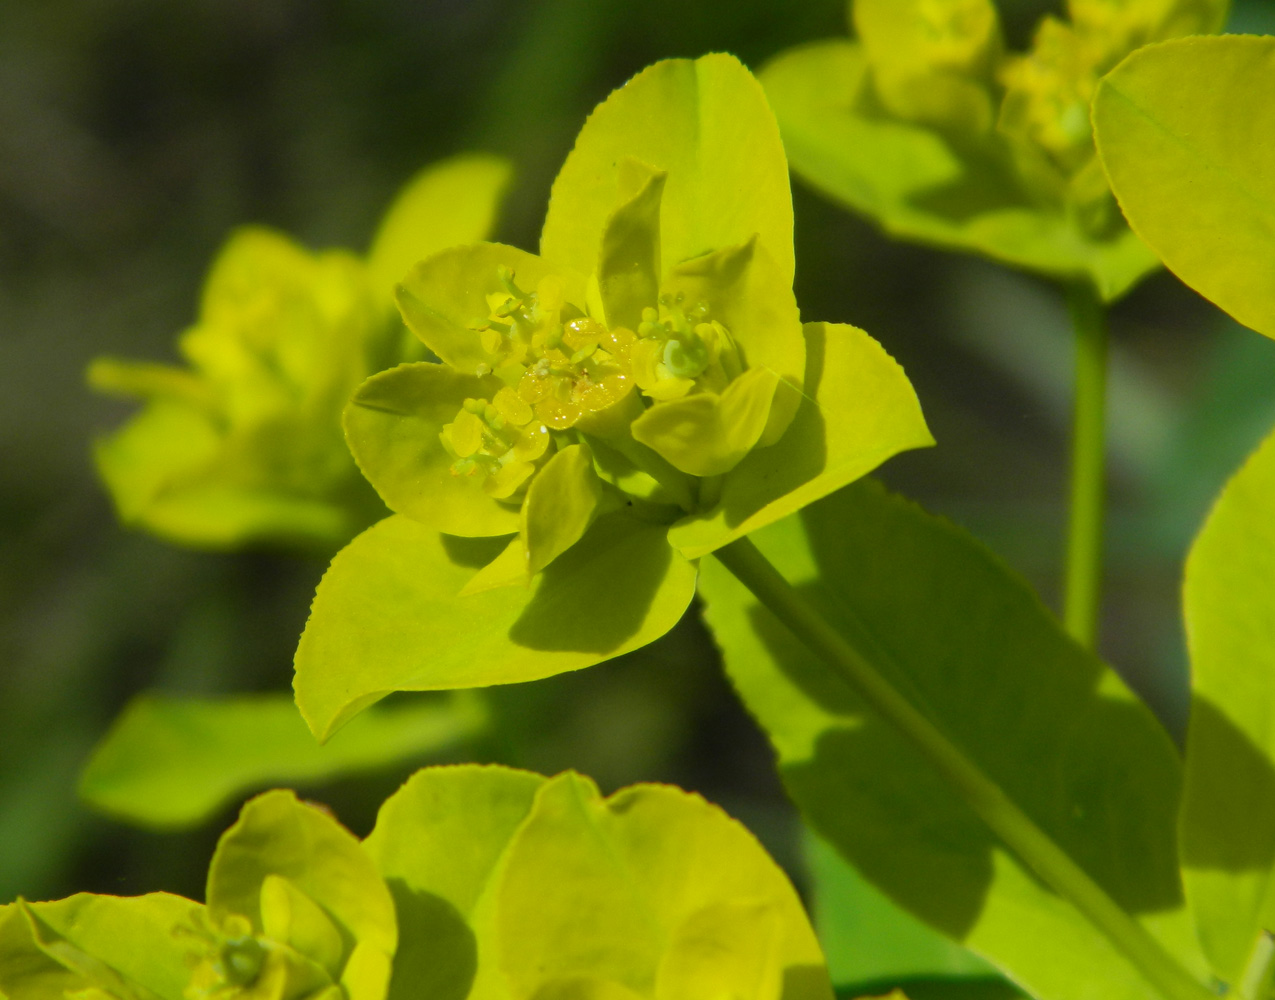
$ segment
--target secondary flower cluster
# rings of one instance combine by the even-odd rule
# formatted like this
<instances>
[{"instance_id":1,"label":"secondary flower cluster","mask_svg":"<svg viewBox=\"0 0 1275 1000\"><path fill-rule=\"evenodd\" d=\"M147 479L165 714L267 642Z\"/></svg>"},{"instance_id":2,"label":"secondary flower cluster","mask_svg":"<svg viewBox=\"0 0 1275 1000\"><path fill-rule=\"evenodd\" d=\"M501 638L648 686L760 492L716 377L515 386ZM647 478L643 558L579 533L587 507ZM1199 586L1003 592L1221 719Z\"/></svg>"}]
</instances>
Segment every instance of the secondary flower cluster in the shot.
<instances>
[{"instance_id":1,"label":"secondary flower cluster","mask_svg":"<svg viewBox=\"0 0 1275 1000\"><path fill-rule=\"evenodd\" d=\"M993 0L852 0L852 19L866 54L878 98L891 115L943 129L974 142L996 134L1008 142L1015 169L1029 188L1045 196L1067 200L1085 208L1107 198L1107 187L1093 144L1089 107L1099 78L1131 51L1154 40L1219 30L1226 14L1227 0L1068 0L1066 20L1048 14L1038 25L1029 52L1006 54Z\"/></svg>"},{"instance_id":2,"label":"secondary flower cluster","mask_svg":"<svg viewBox=\"0 0 1275 1000\"><path fill-rule=\"evenodd\" d=\"M209 872L206 906L164 892L128 898L82 894L58 901L0 906L0 989L9 1000L45 1000L52 995L92 1000L386 1000L393 983L395 996L484 996L523 1000L549 996L670 1000L694 996L746 996L766 1000L833 1000L819 945L790 882L749 833L704 800L667 786L636 786L604 800L591 781L571 772L552 778L498 767L460 766L423 769L382 805L373 834L361 842L322 809L279 790L252 799L217 845Z\"/></svg>"}]
</instances>

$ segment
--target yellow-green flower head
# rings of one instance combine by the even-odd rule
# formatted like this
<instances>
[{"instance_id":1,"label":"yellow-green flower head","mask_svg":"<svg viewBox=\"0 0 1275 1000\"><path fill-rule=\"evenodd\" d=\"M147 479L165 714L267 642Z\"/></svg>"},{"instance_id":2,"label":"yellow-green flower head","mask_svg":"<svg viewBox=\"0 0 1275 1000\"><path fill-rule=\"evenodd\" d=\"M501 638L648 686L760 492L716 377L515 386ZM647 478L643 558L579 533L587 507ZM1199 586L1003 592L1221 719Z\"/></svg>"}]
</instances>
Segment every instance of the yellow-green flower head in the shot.
<instances>
[{"instance_id":1,"label":"yellow-green flower head","mask_svg":"<svg viewBox=\"0 0 1275 1000\"><path fill-rule=\"evenodd\" d=\"M1094 148L1089 117L1089 106L1098 78L1095 66L1074 27L1048 16L1038 26L1032 49L1028 54L1007 59L999 76L1006 90L998 124L1007 135L1022 137L1044 152L1065 175L1069 175L1093 158Z\"/></svg>"},{"instance_id":2,"label":"yellow-green flower head","mask_svg":"<svg viewBox=\"0 0 1275 1000\"><path fill-rule=\"evenodd\" d=\"M197 908L177 933L187 944L191 974L183 996L189 1000L385 1000L397 935L393 904L382 879L356 839L319 808L300 802L290 792L269 792L247 803L237 823L222 837L209 870L208 907Z\"/></svg>"},{"instance_id":3,"label":"yellow-green flower head","mask_svg":"<svg viewBox=\"0 0 1275 1000\"><path fill-rule=\"evenodd\" d=\"M1003 54L993 0L851 0L851 18L869 64L875 91L887 114L938 128L971 141L997 143L990 125L1009 143L1009 157L1025 186L1038 194L1084 204L1109 194L1096 167L1088 107L1099 77L1129 52L1147 42L1221 28L1228 0L1068 0L1069 22L1048 15L1038 27L1028 53ZM1094 174L1074 182L1081 172Z\"/></svg>"},{"instance_id":4,"label":"yellow-green flower head","mask_svg":"<svg viewBox=\"0 0 1275 1000\"><path fill-rule=\"evenodd\" d=\"M727 474L751 451L779 441L797 409L805 360L804 338L789 281L754 233L743 242L667 261L662 253L664 196L672 175L629 156L621 161L612 208L602 219L591 272L499 244L471 244L446 250L417 264L397 289L404 321L442 361L402 367L366 382L347 415L347 435L360 464L389 504L453 534L480 535L519 530L521 547L484 586L535 573L581 537L596 514L624 505L654 504L669 522L714 498L694 481ZM378 415L375 432L364 432L367 411L408 413L414 409L428 427L405 468ZM625 466L601 468L603 453Z\"/></svg>"},{"instance_id":5,"label":"yellow-green flower head","mask_svg":"<svg viewBox=\"0 0 1275 1000\"><path fill-rule=\"evenodd\" d=\"M178 340L185 367L103 358L92 363L88 378L95 389L144 399L146 408L121 429L96 443L95 459L123 520L181 543L222 548L263 541L335 547L384 512L351 461L340 429L340 414L353 389L371 373L424 353L394 315L390 292L403 267L433 249L485 235L509 170L500 160L467 156L427 170L407 186L390 210L366 259L342 250L313 253L280 233L258 227L243 228L229 239L208 273L196 322Z\"/></svg>"},{"instance_id":6,"label":"yellow-green flower head","mask_svg":"<svg viewBox=\"0 0 1275 1000\"><path fill-rule=\"evenodd\" d=\"M792 204L787 162L776 121L758 80L732 55L657 62L611 94L589 115L552 187L538 253L483 241L450 247L415 263L398 284L396 299L405 324L439 360L401 365L365 380L344 412L345 436L360 468L393 513L337 554L319 586L295 660L297 704L320 739L389 691L464 688L534 679L591 665L649 643L676 624L693 596L698 558L839 488L899 451L932 443L915 395L898 365L863 331L837 324L802 323L795 302Z\"/></svg>"}]
</instances>

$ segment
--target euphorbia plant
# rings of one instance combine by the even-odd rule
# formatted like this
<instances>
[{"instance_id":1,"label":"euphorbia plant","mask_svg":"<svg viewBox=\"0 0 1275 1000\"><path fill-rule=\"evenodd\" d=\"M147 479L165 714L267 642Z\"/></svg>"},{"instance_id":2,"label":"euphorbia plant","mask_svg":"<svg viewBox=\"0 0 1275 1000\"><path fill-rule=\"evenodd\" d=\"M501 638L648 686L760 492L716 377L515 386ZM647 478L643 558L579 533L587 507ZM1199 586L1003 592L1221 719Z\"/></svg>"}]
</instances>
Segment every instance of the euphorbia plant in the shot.
<instances>
[{"instance_id":1,"label":"euphorbia plant","mask_svg":"<svg viewBox=\"0 0 1275 1000\"><path fill-rule=\"evenodd\" d=\"M205 282L197 322L180 337L179 348L189 367L101 358L89 368L89 381L97 390L144 399L146 406L120 429L95 443L95 460L123 521L181 544L223 549L265 544L300 546L332 552L383 512L351 462L339 432L339 414L353 388L370 373L421 353L393 313L391 283L419 256L459 240L479 238L489 233L510 172L505 162L471 154L427 168L405 186L387 212L365 258L340 249L313 253L279 232L260 227L243 228L226 241Z\"/></svg>"},{"instance_id":2,"label":"euphorbia plant","mask_svg":"<svg viewBox=\"0 0 1275 1000\"><path fill-rule=\"evenodd\" d=\"M346 413L347 436L358 463L395 515L371 528L338 554L320 586L296 658L297 703L320 738L389 691L467 687L539 678L595 663L653 641L677 623L694 593L697 560L843 486L900 450L931 443L914 394L900 369L868 335L848 325L801 322L793 295L792 211L786 165L775 121L753 76L729 55L657 63L617 91L590 116L553 187L539 255L492 243L446 249L414 266L397 293L405 322L442 360L398 366L359 387Z\"/></svg>"},{"instance_id":3,"label":"euphorbia plant","mask_svg":"<svg viewBox=\"0 0 1275 1000\"><path fill-rule=\"evenodd\" d=\"M1095 150L1088 108L1099 78L1129 52L1150 41L1221 29L1229 0L1068 0L1066 20L1047 14L1037 27L1028 52L1006 51L993 0L851 0L847 8L857 38L810 43L780 54L761 72L795 171L825 194L874 220L891 236L982 255L1054 279L1065 288L1076 333L1076 384L1064 614L1070 633L1093 646L1098 621L1104 501L1105 308L1158 265L1155 255L1131 232L1117 209Z\"/></svg>"},{"instance_id":4,"label":"euphorbia plant","mask_svg":"<svg viewBox=\"0 0 1275 1000\"><path fill-rule=\"evenodd\" d=\"M590 780L572 772L552 778L499 767L460 766L420 771L382 805L373 833L361 842L322 808L284 791L268 792L248 802L213 854L204 904L163 893L131 898L82 894L47 904L19 902L0 908L0 987L11 1000L41 1000L56 994L108 1000L395 1000L399 998L523 1000L538 998L697 1000L705 996L736 996L759 1000L832 1000L822 954L791 883L748 832L704 800L668 786L637 785L604 799Z\"/></svg>"}]
</instances>

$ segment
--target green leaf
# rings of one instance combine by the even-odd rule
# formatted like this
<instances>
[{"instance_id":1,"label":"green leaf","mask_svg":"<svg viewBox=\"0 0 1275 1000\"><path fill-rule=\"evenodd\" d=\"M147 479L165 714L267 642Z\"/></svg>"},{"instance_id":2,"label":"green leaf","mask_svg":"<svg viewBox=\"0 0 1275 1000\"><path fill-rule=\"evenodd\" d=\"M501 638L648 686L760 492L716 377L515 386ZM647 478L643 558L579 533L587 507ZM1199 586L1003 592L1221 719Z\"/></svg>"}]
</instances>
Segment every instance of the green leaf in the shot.
<instances>
[{"instance_id":1,"label":"green leaf","mask_svg":"<svg viewBox=\"0 0 1275 1000\"><path fill-rule=\"evenodd\" d=\"M255 934L263 933L262 887L274 875L285 879L320 906L342 928L344 945L343 962L349 960L357 946L370 948L388 958L393 955L398 938L392 898L373 863L356 838L320 807L298 801L293 792L276 790L258 796L246 803L236 823L220 837L208 872L207 903L209 914L218 925L231 915L248 918Z\"/></svg>"},{"instance_id":2,"label":"green leaf","mask_svg":"<svg viewBox=\"0 0 1275 1000\"><path fill-rule=\"evenodd\" d=\"M78 793L89 804L127 822L163 830L198 825L238 793L275 783L314 783L439 751L480 733L487 724L483 705L472 696L426 701L373 711L353 723L325 747L317 745L289 695L251 695L220 699L199 699L144 692L130 703L97 747L81 775Z\"/></svg>"},{"instance_id":3,"label":"green leaf","mask_svg":"<svg viewBox=\"0 0 1275 1000\"><path fill-rule=\"evenodd\" d=\"M805 324L806 352L805 392L791 424L777 445L752 451L724 478L720 502L707 511L684 518L669 530L669 541L689 558L696 558L779 519L859 478L898 452L933 444L914 392L902 370L874 339L848 324ZM795 391L781 384L777 392Z\"/></svg>"},{"instance_id":4,"label":"green leaf","mask_svg":"<svg viewBox=\"0 0 1275 1000\"><path fill-rule=\"evenodd\" d=\"M649 447L682 472L699 477L720 476L735 468L757 443L766 427L778 386L778 378L770 368L754 367L736 378L721 393L703 392L664 402L651 407L630 425L633 439ZM784 388L796 395L786 383Z\"/></svg>"},{"instance_id":5,"label":"green leaf","mask_svg":"<svg viewBox=\"0 0 1275 1000\"><path fill-rule=\"evenodd\" d=\"M1091 279L1105 300L1115 300L1157 265L1155 257L1113 212L1110 224L1094 236L1064 207L1041 204L1024 194L1006 159L958 150L938 132L924 126L868 114L864 110L869 83L864 55L858 44L837 40L812 43L783 52L763 68L760 76L783 133L785 146L794 171L824 194L875 221L890 236L983 255L1004 263L1064 280Z\"/></svg>"},{"instance_id":6,"label":"green leaf","mask_svg":"<svg viewBox=\"0 0 1275 1000\"><path fill-rule=\"evenodd\" d=\"M1184 600L1194 694L1187 739L1186 780L1182 818L1182 854L1188 896L1201 939L1220 979L1237 986L1261 932L1275 926L1275 739L1269 722L1275 701L1275 680L1270 671L1270 652L1275 646L1275 610L1270 603L1275 581L1275 520L1271 514L1275 488L1275 437L1270 435L1227 486L1194 544L1186 566Z\"/></svg>"},{"instance_id":7,"label":"green leaf","mask_svg":"<svg viewBox=\"0 0 1275 1000\"><path fill-rule=\"evenodd\" d=\"M492 312L486 296L506 292L500 278L502 268L508 268L521 288L532 293L541 280L552 276L561 279L564 299L582 308L585 302L584 278L515 247L492 243L474 243L445 249L414 265L396 288L396 298L404 321L416 336L445 363L460 372L473 374L492 360L483 349L478 327Z\"/></svg>"},{"instance_id":8,"label":"green leaf","mask_svg":"<svg viewBox=\"0 0 1275 1000\"><path fill-rule=\"evenodd\" d=\"M128 898L81 893L55 902L28 904L24 902L0 909L0 988L10 1000L63 1000L65 992L97 987L125 1000L181 1000L190 974L184 958L190 946L173 932L180 925L188 924L199 904L163 892Z\"/></svg>"},{"instance_id":9,"label":"green leaf","mask_svg":"<svg viewBox=\"0 0 1275 1000\"><path fill-rule=\"evenodd\" d=\"M493 227L497 211L509 185L512 171L508 162L500 158L482 154L465 154L435 163L423 169L404 185L382 219L368 254L368 265L374 285L388 294L416 262L449 247L487 238Z\"/></svg>"},{"instance_id":10,"label":"green leaf","mask_svg":"<svg viewBox=\"0 0 1275 1000\"><path fill-rule=\"evenodd\" d=\"M518 507L500 502L485 493L478 478L451 474L453 459L439 439L443 427L455 420L466 398L491 398L503 384L494 377L462 374L445 365L417 361L372 376L358 388L343 414L347 441L361 470L390 508L439 531L469 537L509 534L519 529Z\"/></svg>"},{"instance_id":11,"label":"green leaf","mask_svg":"<svg viewBox=\"0 0 1275 1000\"><path fill-rule=\"evenodd\" d=\"M669 175L662 195L661 274L677 263L719 248L743 244L755 235L777 262L785 284L791 285L793 273L792 208L785 155L773 115L755 78L733 56L714 54L695 60L665 60L645 69L608 97L589 117L553 186L540 251L550 261L587 275L596 268L605 224L619 203L633 192L623 190L621 175L632 158Z\"/></svg>"},{"instance_id":12,"label":"green leaf","mask_svg":"<svg viewBox=\"0 0 1275 1000\"><path fill-rule=\"evenodd\" d=\"M837 987L876 984L915 978L959 977L966 979L995 977L995 970L980 958L930 928L894 903L864 878L823 839L806 830L803 842L809 868L815 925L826 951L832 980Z\"/></svg>"},{"instance_id":13,"label":"green leaf","mask_svg":"<svg viewBox=\"0 0 1275 1000\"><path fill-rule=\"evenodd\" d=\"M1114 190L1129 223L1175 274L1242 323L1275 338L1275 283L1271 278L1275 252L1275 147L1259 138L1275 132L1275 102L1265 98L1275 91L1275 38L1228 36L1184 39L1141 49L1122 63L1101 83L1093 104L1097 143Z\"/></svg>"},{"instance_id":14,"label":"green leaf","mask_svg":"<svg viewBox=\"0 0 1275 1000\"><path fill-rule=\"evenodd\" d=\"M521 538L525 553L525 574L528 580L581 539L595 518L602 499L602 483L594 471L592 457L587 446L577 444L561 449L547 462L531 484L521 511Z\"/></svg>"},{"instance_id":15,"label":"green leaf","mask_svg":"<svg viewBox=\"0 0 1275 1000\"><path fill-rule=\"evenodd\" d=\"M1112 672L1071 642L1029 589L967 535L865 481L753 536L761 550L823 615L870 655L894 687L915 704L1114 900L1142 920L1172 954L1203 979L1205 970L1182 906L1175 837L1181 766L1166 733ZM1159 996L1103 936L1008 853L913 745L860 706L855 696L763 609L716 560L708 560L701 575L708 617L734 683L777 747L784 782L811 825L893 901L989 961L1040 1000Z\"/></svg>"},{"instance_id":16,"label":"green leaf","mask_svg":"<svg viewBox=\"0 0 1275 1000\"><path fill-rule=\"evenodd\" d=\"M634 786L604 800L590 780L568 772L543 784L532 811L509 846L495 900L494 928L499 944L501 965L515 996L527 996L578 976L613 981L642 995L674 1000L720 995L807 1000L832 996L822 955L792 885L746 829L700 798L666 786Z\"/></svg>"},{"instance_id":17,"label":"green leaf","mask_svg":"<svg viewBox=\"0 0 1275 1000\"><path fill-rule=\"evenodd\" d=\"M660 206L667 174L648 171L635 164L632 170L646 176L636 193L628 200L619 205L607 221L602 237L597 272L600 294L604 305L605 321L610 328L623 327L636 332L642 319L642 310L655 306L659 296L660 264Z\"/></svg>"},{"instance_id":18,"label":"green leaf","mask_svg":"<svg viewBox=\"0 0 1275 1000\"><path fill-rule=\"evenodd\" d=\"M405 517L389 517L362 534L336 556L320 584L295 658L297 703L314 733L323 740L354 714L392 691L461 688L532 680L591 665L649 643L673 627L688 605L694 590L696 568L668 547L664 527L613 514L598 519L581 541L551 563L529 590L506 588L460 597L459 593L476 570L492 560L506 544L500 540L465 540L443 535Z\"/></svg>"},{"instance_id":19,"label":"green leaf","mask_svg":"<svg viewBox=\"0 0 1275 1000\"><path fill-rule=\"evenodd\" d=\"M501 980L492 941L478 941L474 927L491 907L489 890L510 841L530 811L536 791L546 781L542 776L506 768L463 765L421 770L383 804L365 846L391 890L395 900L402 940L397 956L389 1000L410 1000L423 996L435 1000L480 1000L509 995Z\"/></svg>"}]
</instances>

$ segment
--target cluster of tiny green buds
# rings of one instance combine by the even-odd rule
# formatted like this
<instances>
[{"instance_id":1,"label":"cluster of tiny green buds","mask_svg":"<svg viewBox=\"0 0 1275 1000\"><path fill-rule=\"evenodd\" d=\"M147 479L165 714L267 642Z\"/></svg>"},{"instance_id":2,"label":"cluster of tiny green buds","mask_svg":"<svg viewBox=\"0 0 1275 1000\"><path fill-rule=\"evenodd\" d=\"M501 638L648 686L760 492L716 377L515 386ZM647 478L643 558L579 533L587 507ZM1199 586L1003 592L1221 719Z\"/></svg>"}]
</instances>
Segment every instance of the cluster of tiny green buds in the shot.
<instances>
[{"instance_id":1,"label":"cluster of tiny green buds","mask_svg":"<svg viewBox=\"0 0 1275 1000\"><path fill-rule=\"evenodd\" d=\"M659 309L649 307L644 309L636 340L628 348L628 358L634 380L644 394L656 401L680 398L697 386L719 392L742 370L739 354L726 328L720 323L708 318L708 308L701 302L686 308L682 296L660 296Z\"/></svg>"},{"instance_id":2,"label":"cluster of tiny green buds","mask_svg":"<svg viewBox=\"0 0 1275 1000\"><path fill-rule=\"evenodd\" d=\"M1090 161L1094 154L1089 107L1098 78L1092 58L1073 27L1053 17L1046 17L1039 26L1030 53L1006 61L999 76L1006 90L999 121L1000 128L1008 134L1026 139L1044 152L1065 175L1070 175Z\"/></svg>"},{"instance_id":3,"label":"cluster of tiny green buds","mask_svg":"<svg viewBox=\"0 0 1275 1000\"><path fill-rule=\"evenodd\" d=\"M491 401L475 398L466 399L453 422L444 426L440 435L443 445L454 458L451 470L455 476L481 476L485 492L496 499L507 499L514 496L527 482L535 471L537 461L545 455L550 445L549 429L536 420L534 410L510 387L501 387Z\"/></svg>"}]
</instances>

